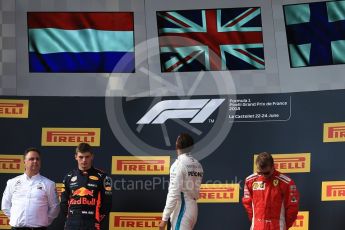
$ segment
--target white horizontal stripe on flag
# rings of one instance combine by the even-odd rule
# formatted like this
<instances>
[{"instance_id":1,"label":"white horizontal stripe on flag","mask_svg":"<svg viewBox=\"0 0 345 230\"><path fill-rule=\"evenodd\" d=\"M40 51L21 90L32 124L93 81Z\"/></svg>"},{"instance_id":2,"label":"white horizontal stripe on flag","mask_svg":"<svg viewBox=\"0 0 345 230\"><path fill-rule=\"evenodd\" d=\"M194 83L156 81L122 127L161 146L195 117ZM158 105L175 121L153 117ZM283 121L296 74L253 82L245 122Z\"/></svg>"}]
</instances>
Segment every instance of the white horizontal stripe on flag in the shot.
<instances>
[{"instance_id":1,"label":"white horizontal stripe on flag","mask_svg":"<svg viewBox=\"0 0 345 230\"><path fill-rule=\"evenodd\" d=\"M50 28L46 28L42 29L29 29L29 52L37 52L41 54L57 53L62 52L130 52L134 52L134 38L133 31L109 31L89 29L75 30L66 30Z\"/></svg>"}]
</instances>

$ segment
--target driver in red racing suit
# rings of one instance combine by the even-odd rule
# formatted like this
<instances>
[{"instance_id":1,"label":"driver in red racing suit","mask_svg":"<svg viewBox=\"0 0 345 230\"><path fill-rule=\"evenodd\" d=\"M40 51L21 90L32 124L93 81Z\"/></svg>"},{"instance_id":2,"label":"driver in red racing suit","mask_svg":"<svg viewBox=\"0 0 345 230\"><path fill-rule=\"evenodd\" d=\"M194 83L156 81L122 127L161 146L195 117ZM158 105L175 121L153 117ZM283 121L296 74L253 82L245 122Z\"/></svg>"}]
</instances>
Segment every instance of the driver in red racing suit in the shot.
<instances>
[{"instance_id":1,"label":"driver in red racing suit","mask_svg":"<svg viewBox=\"0 0 345 230\"><path fill-rule=\"evenodd\" d=\"M76 169L67 174L64 179L64 189L61 195L61 209L67 218L64 229L67 230L98 230L102 228L100 226L104 217L108 215L111 209L112 198L111 185L111 179L102 171L92 167L93 154L92 154L90 145L82 142L77 148L75 156L78 163L78 169Z\"/></svg>"},{"instance_id":2,"label":"driver in red racing suit","mask_svg":"<svg viewBox=\"0 0 345 230\"><path fill-rule=\"evenodd\" d=\"M247 212L249 219L252 221L251 226L251 230L287 230L292 226L297 217L299 202L299 194L296 185L292 179L274 169L274 162L272 156L265 152L259 154L256 160L256 164L258 172L251 175L246 178L244 190L244 197L242 198L242 202Z\"/></svg>"}]
</instances>

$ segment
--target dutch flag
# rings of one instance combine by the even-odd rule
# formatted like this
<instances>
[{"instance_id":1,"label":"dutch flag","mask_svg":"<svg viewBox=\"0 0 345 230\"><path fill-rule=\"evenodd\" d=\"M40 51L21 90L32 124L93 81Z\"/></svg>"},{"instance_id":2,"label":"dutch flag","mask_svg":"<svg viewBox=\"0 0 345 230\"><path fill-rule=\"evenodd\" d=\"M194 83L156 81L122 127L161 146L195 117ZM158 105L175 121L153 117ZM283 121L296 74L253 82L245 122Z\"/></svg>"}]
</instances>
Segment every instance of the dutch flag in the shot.
<instances>
[{"instance_id":1,"label":"dutch flag","mask_svg":"<svg viewBox=\"0 0 345 230\"><path fill-rule=\"evenodd\" d=\"M134 58L134 21L132 12L28 12L28 16L29 62L29 72L36 72L69 73L100 73L123 72L134 72L135 65Z\"/></svg>"}]
</instances>

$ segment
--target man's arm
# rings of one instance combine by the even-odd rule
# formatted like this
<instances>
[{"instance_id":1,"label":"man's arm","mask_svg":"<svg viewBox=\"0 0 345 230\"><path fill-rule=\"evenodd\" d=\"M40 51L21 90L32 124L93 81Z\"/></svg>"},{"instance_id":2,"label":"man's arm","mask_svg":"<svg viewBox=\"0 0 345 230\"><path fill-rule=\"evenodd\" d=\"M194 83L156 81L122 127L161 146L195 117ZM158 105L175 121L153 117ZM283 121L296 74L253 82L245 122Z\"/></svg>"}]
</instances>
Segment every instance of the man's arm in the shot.
<instances>
[{"instance_id":1,"label":"man's arm","mask_svg":"<svg viewBox=\"0 0 345 230\"><path fill-rule=\"evenodd\" d=\"M10 211L12 204L12 195L13 193L12 184L10 180L7 183L7 185L3 194L2 202L1 207L2 210L7 217L10 218Z\"/></svg>"},{"instance_id":2,"label":"man's arm","mask_svg":"<svg viewBox=\"0 0 345 230\"><path fill-rule=\"evenodd\" d=\"M291 180L285 192L284 200L285 210L285 216L287 228L288 229L292 226L297 217L298 213L299 205L299 193L295 184L293 180Z\"/></svg>"},{"instance_id":3,"label":"man's arm","mask_svg":"<svg viewBox=\"0 0 345 230\"><path fill-rule=\"evenodd\" d=\"M249 220L251 221L253 217L252 199L252 192L250 183L251 182L246 180L244 187L244 195L242 199L242 203L244 207L245 208L248 215Z\"/></svg>"},{"instance_id":4,"label":"man's arm","mask_svg":"<svg viewBox=\"0 0 345 230\"><path fill-rule=\"evenodd\" d=\"M69 203L70 194L69 185L72 174L72 173L66 175L63 181L64 187L62 190L61 195L61 204L60 202L61 211L63 212L64 216L67 216L68 213Z\"/></svg>"},{"instance_id":5,"label":"man's arm","mask_svg":"<svg viewBox=\"0 0 345 230\"><path fill-rule=\"evenodd\" d=\"M49 226L58 215L60 210L60 206L55 183L51 183L49 186L48 191L48 224Z\"/></svg>"},{"instance_id":6,"label":"man's arm","mask_svg":"<svg viewBox=\"0 0 345 230\"><path fill-rule=\"evenodd\" d=\"M101 200L100 215L99 222L101 222L105 216L109 215L110 210L111 212L112 204L112 179L108 176L105 174L102 179L102 183L101 196Z\"/></svg>"},{"instance_id":7,"label":"man's arm","mask_svg":"<svg viewBox=\"0 0 345 230\"><path fill-rule=\"evenodd\" d=\"M170 170L177 174L174 174L170 173L170 180L169 189L166 201L166 204L163 213L162 220L159 225L159 229L161 230L165 230L168 220L171 214L175 208L177 203L177 201L181 196L182 189L183 183L184 178L185 168L180 165L179 167L176 167L176 170Z\"/></svg>"},{"instance_id":8,"label":"man's arm","mask_svg":"<svg viewBox=\"0 0 345 230\"><path fill-rule=\"evenodd\" d=\"M166 222L167 222L171 214L175 208L178 200L181 196L181 194L183 183L185 172L185 168L181 165L180 165L175 169L176 175L170 175L171 179L170 181L168 195L167 194L166 204L163 213L162 220Z\"/></svg>"}]
</instances>

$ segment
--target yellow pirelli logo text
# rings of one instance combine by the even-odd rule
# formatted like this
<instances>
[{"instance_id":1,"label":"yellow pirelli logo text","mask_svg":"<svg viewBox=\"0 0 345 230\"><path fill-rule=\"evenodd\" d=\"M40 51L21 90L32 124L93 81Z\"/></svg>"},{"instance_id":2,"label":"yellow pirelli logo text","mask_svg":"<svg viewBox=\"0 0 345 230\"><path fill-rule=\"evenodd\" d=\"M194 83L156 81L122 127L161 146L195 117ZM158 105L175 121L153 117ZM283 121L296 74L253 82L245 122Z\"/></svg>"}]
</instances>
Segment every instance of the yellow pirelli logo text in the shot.
<instances>
[{"instance_id":1,"label":"yellow pirelli logo text","mask_svg":"<svg viewBox=\"0 0 345 230\"><path fill-rule=\"evenodd\" d=\"M323 136L323 142L344 142L345 140L345 122L340 122L338 123L324 123Z\"/></svg>"},{"instance_id":2,"label":"yellow pirelli logo text","mask_svg":"<svg viewBox=\"0 0 345 230\"><path fill-rule=\"evenodd\" d=\"M293 225L290 229L291 230L308 230L309 228L309 211L300 211L297 216L297 218Z\"/></svg>"},{"instance_id":3,"label":"yellow pirelli logo text","mask_svg":"<svg viewBox=\"0 0 345 230\"><path fill-rule=\"evenodd\" d=\"M100 128L42 128L42 146L76 146L82 142L90 144L92 146L100 146Z\"/></svg>"},{"instance_id":4,"label":"yellow pirelli logo text","mask_svg":"<svg viewBox=\"0 0 345 230\"><path fill-rule=\"evenodd\" d=\"M0 229L11 229L11 226L9 224L9 220L5 214L1 211L0 212Z\"/></svg>"},{"instance_id":5,"label":"yellow pirelli logo text","mask_svg":"<svg viewBox=\"0 0 345 230\"><path fill-rule=\"evenodd\" d=\"M0 99L0 118L28 118L29 108L29 100L24 100L6 99Z\"/></svg>"},{"instance_id":6,"label":"yellow pirelli logo text","mask_svg":"<svg viewBox=\"0 0 345 230\"><path fill-rule=\"evenodd\" d=\"M200 196L198 200L198 203L238 203L239 201L239 188L240 188L239 184L202 184L200 190Z\"/></svg>"},{"instance_id":7,"label":"yellow pirelli logo text","mask_svg":"<svg viewBox=\"0 0 345 230\"><path fill-rule=\"evenodd\" d=\"M61 193L65 191L65 187L63 183L56 183L56 189L60 202L61 200Z\"/></svg>"},{"instance_id":8,"label":"yellow pirelli logo text","mask_svg":"<svg viewBox=\"0 0 345 230\"><path fill-rule=\"evenodd\" d=\"M326 181L322 182L322 201L338 201L345 200L345 181Z\"/></svg>"},{"instance_id":9,"label":"yellow pirelli logo text","mask_svg":"<svg viewBox=\"0 0 345 230\"><path fill-rule=\"evenodd\" d=\"M169 174L170 160L170 156L157 156L159 157L153 156L112 156L112 174L125 175L164 175Z\"/></svg>"},{"instance_id":10,"label":"yellow pirelli logo text","mask_svg":"<svg viewBox=\"0 0 345 230\"><path fill-rule=\"evenodd\" d=\"M311 154L309 153L292 153L290 154L271 154L274 159L275 170L276 169L283 173L303 173L310 172L311 168ZM254 155L253 168L254 172L258 171L257 170L255 162L258 155Z\"/></svg>"},{"instance_id":11,"label":"yellow pirelli logo text","mask_svg":"<svg viewBox=\"0 0 345 230\"><path fill-rule=\"evenodd\" d=\"M109 230L134 230L138 229L143 230L158 230L159 228L159 224L161 219L162 213L139 213L117 212L112 212L110 213L109 222Z\"/></svg>"},{"instance_id":12,"label":"yellow pirelli logo text","mask_svg":"<svg viewBox=\"0 0 345 230\"><path fill-rule=\"evenodd\" d=\"M24 171L24 166L23 155L0 155L0 173L23 173Z\"/></svg>"}]
</instances>

